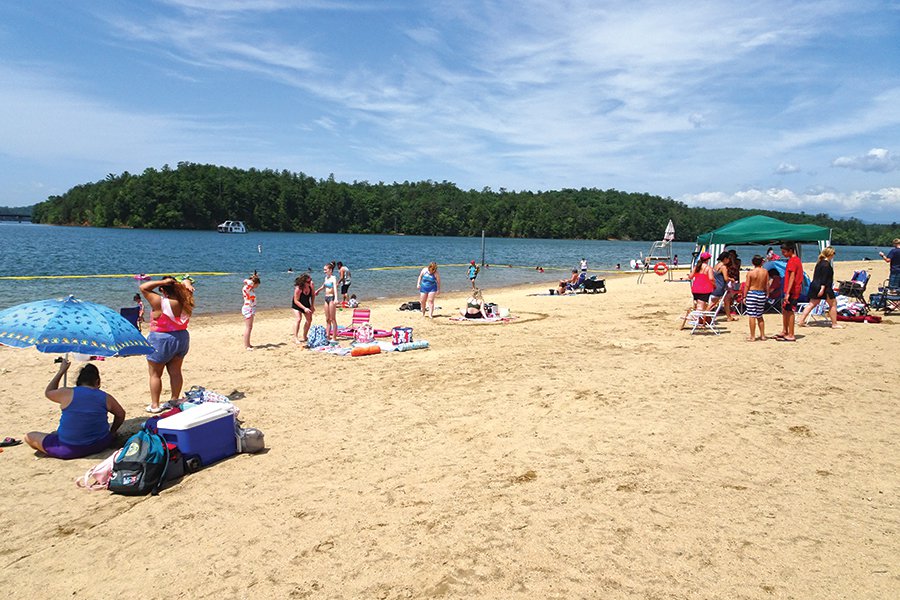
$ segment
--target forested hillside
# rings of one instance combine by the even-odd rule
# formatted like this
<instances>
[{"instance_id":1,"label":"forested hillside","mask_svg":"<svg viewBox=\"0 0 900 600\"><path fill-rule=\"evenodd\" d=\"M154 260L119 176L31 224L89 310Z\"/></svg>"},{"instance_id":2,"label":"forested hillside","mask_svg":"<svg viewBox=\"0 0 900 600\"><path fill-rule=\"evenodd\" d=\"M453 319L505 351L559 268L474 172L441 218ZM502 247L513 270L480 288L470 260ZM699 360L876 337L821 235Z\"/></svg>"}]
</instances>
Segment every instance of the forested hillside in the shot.
<instances>
[{"instance_id":1,"label":"forested hillside","mask_svg":"<svg viewBox=\"0 0 900 600\"><path fill-rule=\"evenodd\" d=\"M178 229L211 229L226 219L244 220L251 230L313 232L381 233L462 236L480 235L483 229L488 236L583 239L659 239L669 219L675 222L678 240L694 240L697 235L744 216L760 213L796 223L815 223L833 228L835 244L884 245L900 234L899 225L867 225L855 219L837 220L825 216L738 209L714 209L692 208L668 198L615 190L585 189L512 192L488 189L463 191L450 182L346 183L284 171L229 168L180 162L177 168L147 169L141 174L109 175L105 180L75 187L34 207L34 222L91 226Z\"/></svg>"}]
</instances>

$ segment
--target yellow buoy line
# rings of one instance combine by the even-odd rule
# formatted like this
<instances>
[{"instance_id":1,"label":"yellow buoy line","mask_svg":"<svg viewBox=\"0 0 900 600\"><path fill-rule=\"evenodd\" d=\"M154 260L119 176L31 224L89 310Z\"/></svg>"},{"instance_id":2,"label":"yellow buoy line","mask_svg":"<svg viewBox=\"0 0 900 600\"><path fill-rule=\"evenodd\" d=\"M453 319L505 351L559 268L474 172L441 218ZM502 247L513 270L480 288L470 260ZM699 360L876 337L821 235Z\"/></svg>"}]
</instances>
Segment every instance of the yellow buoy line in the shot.
<instances>
[{"instance_id":1,"label":"yellow buoy line","mask_svg":"<svg viewBox=\"0 0 900 600\"><path fill-rule=\"evenodd\" d=\"M46 279L50 280L57 279L82 279L105 278L136 278L136 274L90 274L88 275L47 275L25 276L0 276L0 280L41 280ZM219 276L232 275L235 273L221 272L191 272L191 276ZM143 275L151 277L161 277L173 274L171 273L148 273Z\"/></svg>"},{"instance_id":2,"label":"yellow buoy line","mask_svg":"<svg viewBox=\"0 0 900 600\"><path fill-rule=\"evenodd\" d=\"M426 265L416 265L414 266L388 266L367 268L360 270L373 271L404 270L421 269ZM531 265L491 264L490 264L486 267L493 269L510 268L536 270L537 266ZM460 263L458 264L440 264L439 267L468 267L471 263ZM545 270L566 270L566 268L560 267L544 267Z\"/></svg>"}]
</instances>

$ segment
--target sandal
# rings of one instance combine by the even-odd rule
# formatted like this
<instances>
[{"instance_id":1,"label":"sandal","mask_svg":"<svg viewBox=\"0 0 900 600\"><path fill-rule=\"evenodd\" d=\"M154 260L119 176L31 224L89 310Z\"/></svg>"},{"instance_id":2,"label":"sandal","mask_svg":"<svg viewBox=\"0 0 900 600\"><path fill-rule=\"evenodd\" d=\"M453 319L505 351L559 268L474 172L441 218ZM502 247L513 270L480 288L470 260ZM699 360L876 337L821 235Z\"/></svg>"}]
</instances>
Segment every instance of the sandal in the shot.
<instances>
[{"instance_id":1,"label":"sandal","mask_svg":"<svg viewBox=\"0 0 900 600\"><path fill-rule=\"evenodd\" d=\"M163 408L160 406L154 407L151 405L147 405L145 409L146 413L157 414L163 412Z\"/></svg>"},{"instance_id":2,"label":"sandal","mask_svg":"<svg viewBox=\"0 0 900 600\"><path fill-rule=\"evenodd\" d=\"M10 437L5 437L0 443L0 447L9 447L18 445L22 443L22 440L18 440L14 438Z\"/></svg>"}]
</instances>

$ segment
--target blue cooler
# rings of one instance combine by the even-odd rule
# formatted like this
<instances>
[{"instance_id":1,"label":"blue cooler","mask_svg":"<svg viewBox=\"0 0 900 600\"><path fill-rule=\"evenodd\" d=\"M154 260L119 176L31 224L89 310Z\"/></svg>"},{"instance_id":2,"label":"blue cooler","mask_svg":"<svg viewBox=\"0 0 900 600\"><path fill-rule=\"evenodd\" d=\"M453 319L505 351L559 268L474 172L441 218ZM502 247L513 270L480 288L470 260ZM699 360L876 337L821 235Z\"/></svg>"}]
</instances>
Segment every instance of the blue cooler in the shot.
<instances>
[{"instance_id":1,"label":"blue cooler","mask_svg":"<svg viewBox=\"0 0 900 600\"><path fill-rule=\"evenodd\" d=\"M186 458L193 456L198 457L203 467L238 453L239 441L235 432L235 419L226 406L219 403L205 403L172 416L162 419L158 423L158 432L169 442L174 443Z\"/></svg>"}]
</instances>

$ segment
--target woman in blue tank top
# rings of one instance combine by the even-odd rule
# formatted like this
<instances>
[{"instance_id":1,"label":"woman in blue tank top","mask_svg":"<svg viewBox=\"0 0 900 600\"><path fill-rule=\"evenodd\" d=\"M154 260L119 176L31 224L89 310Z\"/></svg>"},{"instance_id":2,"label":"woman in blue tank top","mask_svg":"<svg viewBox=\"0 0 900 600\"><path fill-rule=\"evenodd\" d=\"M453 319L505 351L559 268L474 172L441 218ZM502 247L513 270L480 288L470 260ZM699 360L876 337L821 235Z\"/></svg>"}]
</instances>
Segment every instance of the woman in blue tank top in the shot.
<instances>
[{"instance_id":1,"label":"woman in blue tank top","mask_svg":"<svg viewBox=\"0 0 900 600\"><path fill-rule=\"evenodd\" d=\"M59 404L62 411L57 431L51 433L29 432L24 440L33 448L54 458L69 459L78 458L103 451L109 447L117 430L125 420L125 411L113 396L100 390L100 375L96 365L86 364L80 372L74 388L59 387L60 380L70 366L70 361L63 359L58 372L49 382L45 392L47 398ZM113 415L112 425L108 421L108 412Z\"/></svg>"}]
</instances>

